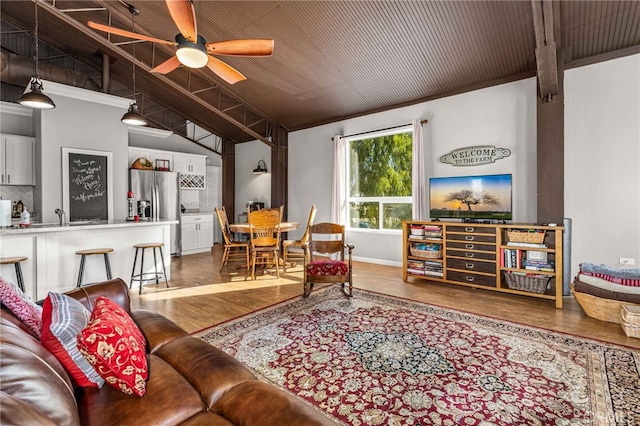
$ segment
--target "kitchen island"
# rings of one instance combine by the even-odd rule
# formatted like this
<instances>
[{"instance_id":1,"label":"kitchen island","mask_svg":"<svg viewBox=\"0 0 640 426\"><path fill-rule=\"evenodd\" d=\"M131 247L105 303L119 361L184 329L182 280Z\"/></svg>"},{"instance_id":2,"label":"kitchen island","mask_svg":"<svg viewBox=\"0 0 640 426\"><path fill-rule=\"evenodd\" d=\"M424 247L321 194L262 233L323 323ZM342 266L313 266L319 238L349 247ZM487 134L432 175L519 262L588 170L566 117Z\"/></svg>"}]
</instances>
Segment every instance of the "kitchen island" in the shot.
<instances>
[{"instance_id":1,"label":"kitchen island","mask_svg":"<svg viewBox=\"0 0 640 426\"><path fill-rule=\"evenodd\" d=\"M62 226L54 223L34 224L25 228L0 228L0 257L25 256L29 259L21 263L26 292L36 300L44 299L49 292L64 292L75 287L77 280L81 256L74 254L78 250L109 247L114 249L109 255L111 268L113 278L121 278L128 283L131 275L135 250L133 245L139 243L162 242L166 245L163 251L167 274L170 279L171 274L170 261L170 225L177 224L178 220L161 220L145 222L129 222L125 221L108 223L92 222L73 223ZM86 257L83 283L102 281L106 279L104 260L102 255ZM0 274L13 282L15 274L12 266L8 265L0 270ZM145 269L153 269L153 262L145 258Z\"/></svg>"}]
</instances>

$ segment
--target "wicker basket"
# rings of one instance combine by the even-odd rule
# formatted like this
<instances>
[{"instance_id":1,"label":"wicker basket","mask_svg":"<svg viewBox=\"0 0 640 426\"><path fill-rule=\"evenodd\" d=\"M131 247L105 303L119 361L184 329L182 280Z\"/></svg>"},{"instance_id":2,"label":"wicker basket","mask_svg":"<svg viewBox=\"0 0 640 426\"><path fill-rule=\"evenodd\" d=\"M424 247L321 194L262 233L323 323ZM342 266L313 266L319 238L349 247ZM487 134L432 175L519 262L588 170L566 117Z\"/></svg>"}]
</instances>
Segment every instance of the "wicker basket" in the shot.
<instances>
[{"instance_id":1,"label":"wicker basket","mask_svg":"<svg viewBox=\"0 0 640 426\"><path fill-rule=\"evenodd\" d=\"M640 338L640 307L628 304L624 304L621 309L620 314L621 325L625 334L629 337Z\"/></svg>"},{"instance_id":2,"label":"wicker basket","mask_svg":"<svg viewBox=\"0 0 640 426\"><path fill-rule=\"evenodd\" d=\"M573 283L571 283L571 290L576 300L588 316L600 320L619 324L621 323L620 314L623 305L640 306L640 305L622 301L602 298L585 293L575 291Z\"/></svg>"},{"instance_id":3,"label":"wicker basket","mask_svg":"<svg viewBox=\"0 0 640 426\"><path fill-rule=\"evenodd\" d=\"M524 275L509 273L505 273L505 279L509 288L515 290L537 293L538 294L543 294L546 292L549 282L552 277L549 276Z\"/></svg>"},{"instance_id":4,"label":"wicker basket","mask_svg":"<svg viewBox=\"0 0 640 426\"><path fill-rule=\"evenodd\" d=\"M545 236L545 232L531 232L511 231L507 231L508 240L511 242L521 243L542 244L544 241Z\"/></svg>"},{"instance_id":5,"label":"wicker basket","mask_svg":"<svg viewBox=\"0 0 640 426\"><path fill-rule=\"evenodd\" d=\"M442 257L442 251L441 249L436 251L434 250L420 250L413 247L410 247L410 251L412 256L423 258L437 259Z\"/></svg>"}]
</instances>

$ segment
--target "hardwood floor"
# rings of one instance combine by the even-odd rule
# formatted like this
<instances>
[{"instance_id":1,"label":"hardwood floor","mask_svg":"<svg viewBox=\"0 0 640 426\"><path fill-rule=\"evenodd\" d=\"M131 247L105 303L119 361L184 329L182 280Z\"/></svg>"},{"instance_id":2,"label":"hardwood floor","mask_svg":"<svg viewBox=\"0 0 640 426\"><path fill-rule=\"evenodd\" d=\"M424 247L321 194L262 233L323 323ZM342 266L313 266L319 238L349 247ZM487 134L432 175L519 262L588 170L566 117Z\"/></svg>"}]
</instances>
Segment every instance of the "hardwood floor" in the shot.
<instances>
[{"instance_id":1,"label":"hardwood floor","mask_svg":"<svg viewBox=\"0 0 640 426\"><path fill-rule=\"evenodd\" d=\"M135 289L131 293L132 309L150 309L163 314L191 333L293 297L302 297L302 277L301 266L291 268L278 279L273 275L259 275L256 281L250 280L250 272L228 265L223 272L218 272L223 248L217 244L211 252L172 258L172 278L169 289L162 283L145 285L141 297ZM586 316L573 297L565 297L563 309L556 309L553 301L532 298L419 280L413 280L408 283L403 282L401 268L358 262L354 262L354 293L357 298L357 289L364 289L492 317L623 345L640 349L640 339L627 338L620 325L601 321Z\"/></svg>"}]
</instances>

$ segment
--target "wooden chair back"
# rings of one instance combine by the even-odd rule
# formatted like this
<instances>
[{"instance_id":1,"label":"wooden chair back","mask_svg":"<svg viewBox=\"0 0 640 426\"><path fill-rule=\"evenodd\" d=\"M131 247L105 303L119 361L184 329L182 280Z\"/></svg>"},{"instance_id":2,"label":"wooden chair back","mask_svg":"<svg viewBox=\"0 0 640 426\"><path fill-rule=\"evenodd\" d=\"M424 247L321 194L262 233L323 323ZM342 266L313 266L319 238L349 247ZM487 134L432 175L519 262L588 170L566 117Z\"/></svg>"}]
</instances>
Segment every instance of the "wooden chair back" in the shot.
<instances>
[{"instance_id":1,"label":"wooden chair back","mask_svg":"<svg viewBox=\"0 0 640 426\"><path fill-rule=\"evenodd\" d=\"M301 243L304 244L308 243L309 239L309 237L310 229L313 224L316 215L317 209L315 205L312 205L310 210L305 232L300 240Z\"/></svg>"},{"instance_id":2,"label":"wooden chair back","mask_svg":"<svg viewBox=\"0 0 640 426\"><path fill-rule=\"evenodd\" d=\"M250 239L252 247L264 247L279 246L280 242L280 230L279 226L280 222L280 209L272 208L253 211L248 211L248 223L250 227Z\"/></svg>"},{"instance_id":3,"label":"wooden chair back","mask_svg":"<svg viewBox=\"0 0 640 426\"><path fill-rule=\"evenodd\" d=\"M231 233L225 207L224 206L220 209L217 208L219 207L215 207L215 211L217 216L222 233L225 243L226 244L230 244L234 242L232 233Z\"/></svg>"},{"instance_id":4,"label":"wooden chair back","mask_svg":"<svg viewBox=\"0 0 640 426\"><path fill-rule=\"evenodd\" d=\"M324 222L310 226L309 233L309 240L308 244L309 248L310 261L313 261L314 254L326 256L329 255L338 255L339 260L344 261L345 237L345 229L344 225Z\"/></svg>"}]
</instances>

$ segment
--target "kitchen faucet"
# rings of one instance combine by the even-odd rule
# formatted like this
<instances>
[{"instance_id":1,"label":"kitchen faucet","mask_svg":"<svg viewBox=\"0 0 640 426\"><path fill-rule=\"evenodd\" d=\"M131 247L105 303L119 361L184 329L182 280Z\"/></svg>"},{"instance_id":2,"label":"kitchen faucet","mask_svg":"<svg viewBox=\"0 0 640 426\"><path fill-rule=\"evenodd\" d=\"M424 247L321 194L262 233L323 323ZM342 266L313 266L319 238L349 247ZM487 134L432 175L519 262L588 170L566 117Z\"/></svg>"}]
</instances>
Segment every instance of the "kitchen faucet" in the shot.
<instances>
[{"instance_id":1,"label":"kitchen faucet","mask_svg":"<svg viewBox=\"0 0 640 426\"><path fill-rule=\"evenodd\" d=\"M57 208L55 211L55 212L59 217L59 225L61 226L65 226L66 219L66 215L63 209Z\"/></svg>"}]
</instances>

